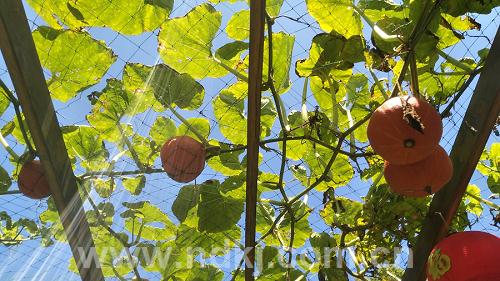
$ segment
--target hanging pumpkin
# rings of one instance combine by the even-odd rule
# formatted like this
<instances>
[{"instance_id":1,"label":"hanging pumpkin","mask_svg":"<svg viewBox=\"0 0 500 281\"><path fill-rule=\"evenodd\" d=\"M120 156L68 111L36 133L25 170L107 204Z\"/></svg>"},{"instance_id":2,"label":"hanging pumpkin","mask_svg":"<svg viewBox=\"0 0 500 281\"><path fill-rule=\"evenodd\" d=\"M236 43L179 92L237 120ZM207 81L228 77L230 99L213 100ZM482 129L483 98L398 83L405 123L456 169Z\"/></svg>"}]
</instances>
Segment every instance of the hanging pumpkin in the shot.
<instances>
[{"instance_id":1,"label":"hanging pumpkin","mask_svg":"<svg viewBox=\"0 0 500 281\"><path fill-rule=\"evenodd\" d=\"M168 176L175 181L185 183L193 180L200 175L204 168L205 162L205 148L201 143L188 136L178 136L166 141L161 150L160 156L162 163L162 165Z\"/></svg>"},{"instance_id":2,"label":"hanging pumpkin","mask_svg":"<svg viewBox=\"0 0 500 281\"><path fill-rule=\"evenodd\" d=\"M386 180L390 187L391 191L404 196L415 197L424 197L440 190L451 178L453 174L453 165L445 150L439 145L430 156L419 162L407 165L395 165L387 161L385 162L384 173Z\"/></svg>"},{"instance_id":3,"label":"hanging pumpkin","mask_svg":"<svg viewBox=\"0 0 500 281\"><path fill-rule=\"evenodd\" d=\"M23 165L18 176L18 186L20 191L26 196L32 199L41 199L47 197L51 194L48 181L45 176L42 164L39 160L32 160L34 161L27 162Z\"/></svg>"},{"instance_id":4,"label":"hanging pumpkin","mask_svg":"<svg viewBox=\"0 0 500 281\"><path fill-rule=\"evenodd\" d=\"M367 130L367 134L371 145L375 152L387 161L393 164L401 165L414 163L424 159L432 153L437 146L441 137L443 129L440 115L431 104L424 100L408 96L390 98L376 109L370 118Z\"/></svg>"},{"instance_id":5,"label":"hanging pumpkin","mask_svg":"<svg viewBox=\"0 0 500 281\"><path fill-rule=\"evenodd\" d=\"M500 239L494 235L484 232L476 231L467 231L453 234L443 239L435 246L430 255L427 262L427 276L429 281L500 281Z\"/></svg>"}]
</instances>

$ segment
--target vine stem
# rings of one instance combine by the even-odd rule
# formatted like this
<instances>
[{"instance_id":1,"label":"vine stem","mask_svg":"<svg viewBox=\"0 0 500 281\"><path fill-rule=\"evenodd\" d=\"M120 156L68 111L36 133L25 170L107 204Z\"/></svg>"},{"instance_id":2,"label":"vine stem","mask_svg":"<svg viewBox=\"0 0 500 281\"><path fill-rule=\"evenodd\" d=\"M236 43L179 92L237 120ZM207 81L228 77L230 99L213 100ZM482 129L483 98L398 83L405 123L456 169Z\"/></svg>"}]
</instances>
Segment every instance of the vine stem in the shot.
<instances>
[{"instance_id":1,"label":"vine stem","mask_svg":"<svg viewBox=\"0 0 500 281\"><path fill-rule=\"evenodd\" d=\"M235 76L241 80L248 83L248 77L244 75L244 74L229 66L219 59L214 56L212 56L212 58L215 62Z\"/></svg>"},{"instance_id":2,"label":"vine stem","mask_svg":"<svg viewBox=\"0 0 500 281\"><path fill-rule=\"evenodd\" d=\"M453 65L463 70L468 74L471 74L474 70L469 66L463 63L452 57L446 53L442 50L438 48L436 48L438 54L447 61Z\"/></svg>"},{"instance_id":3,"label":"vine stem","mask_svg":"<svg viewBox=\"0 0 500 281\"><path fill-rule=\"evenodd\" d=\"M13 104L15 112L16 118L18 120L19 126L25 142L29 151L33 154L35 154L35 150L32 145L28 136L27 131L24 124L20 109L20 104L16 97L15 96L1 79L0 80L0 87L3 89L6 96L9 101Z\"/></svg>"},{"instance_id":4,"label":"vine stem","mask_svg":"<svg viewBox=\"0 0 500 281\"><path fill-rule=\"evenodd\" d=\"M206 148L207 147L211 146L203 135L194 127L190 124L188 120L185 119L182 115L177 112L177 110L168 103L166 105L169 110L187 127L188 127L189 131L193 132L203 144Z\"/></svg>"},{"instance_id":5,"label":"vine stem","mask_svg":"<svg viewBox=\"0 0 500 281\"><path fill-rule=\"evenodd\" d=\"M374 82L377 87L381 93L385 100L387 100L389 98L383 87L380 82L380 81L374 72L372 68L368 68L369 72L374 80Z\"/></svg>"},{"instance_id":6,"label":"vine stem","mask_svg":"<svg viewBox=\"0 0 500 281\"><path fill-rule=\"evenodd\" d=\"M360 9L360 8L353 4L354 5L350 5L366 22L379 37L383 39L383 41L388 42L402 42L402 37L399 35L390 35L388 34L381 28L367 17L363 10Z\"/></svg>"},{"instance_id":7,"label":"vine stem","mask_svg":"<svg viewBox=\"0 0 500 281\"><path fill-rule=\"evenodd\" d=\"M119 130L122 137L123 142L124 142L128 149L131 154L132 158L136 164L138 168L142 171L146 170L145 169L144 165L141 162L136 151L135 150L132 144L128 138L125 134L122 127L120 123L118 123L117 126L118 130Z\"/></svg>"},{"instance_id":8,"label":"vine stem","mask_svg":"<svg viewBox=\"0 0 500 281\"><path fill-rule=\"evenodd\" d=\"M276 90L273 77L274 72L273 63L273 33L272 31L273 21L269 14L265 12L268 37L268 73L267 84L271 91L278 113L278 118L280 123L283 136L282 141L282 152L278 187L285 203L285 207L290 215L291 218L290 223L290 239L288 249L286 249L288 256L286 276L286 280L290 281L291 264L293 256L293 245L295 234L295 218L293 209L289 202L289 200L283 185L283 181L286 163L287 145L288 132L290 131L287 121L286 111L284 107L283 102Z\"/></svg>"},{"instance_id":9,"label":"vine stem","mask_svg":"<svg viewBox=\"0 0 500 281\"><path fill-rule=\"evenodd\" d=\"M335 130L337 131L339 130L338 123L339 120L338 103L336 99L336 94L334 90L334 86L332 78L329 76L327 76L328 83L329 85L332 102L332 122Z\"/></svg>"},{"instance_id":10,"label":"vine stem","mask_svg":"<svg viewBox=\"0 0 500 281\"><path fill-rule=\"evenodd\" d=\"M465 194L466 194L477 201L486 205L494 209L500 210L500 206L496 204L491 201L485 199L469 192L470 191L466 191Z\"/></svg>"},{"instance_id":11,"label":"vine stem","mask_svg":"<svg viewBox=\"0 0 500 281\"><path fill-rule=\"evenodd\" d=\"M18 162L20 158L18 154L12 149L6 140L3 136L1 132L0 133L0 141L1 145L5 148L8 153L13 159L16 163Z\"/></svg>"}]
</instances>

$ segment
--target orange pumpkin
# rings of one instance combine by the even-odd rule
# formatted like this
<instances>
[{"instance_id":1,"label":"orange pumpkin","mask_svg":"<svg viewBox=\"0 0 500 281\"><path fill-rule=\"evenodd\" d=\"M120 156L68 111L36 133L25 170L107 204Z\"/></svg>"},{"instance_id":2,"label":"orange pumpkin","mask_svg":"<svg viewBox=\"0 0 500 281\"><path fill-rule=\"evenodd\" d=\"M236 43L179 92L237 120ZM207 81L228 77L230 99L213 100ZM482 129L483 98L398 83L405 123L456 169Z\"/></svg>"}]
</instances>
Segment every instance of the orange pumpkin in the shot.
<instances>
[{"instance_id":1,"label":"orange pumpkin","mask_svg":"<svg viewBox=\"0 0 500 281\"><path fill-rule=\"evenodd\" d=\"M193 180L200 175L204 168L205 162L205 148L201 143L188 136L178 136L166 141L161 150L160 156L162 163L162 165L168 176L175 181L185 183Z\"/></svg>"},{"instance_id":2,"label":"orange pumpkin","mask_svg":"<svg viewBox=\"0 0 500 281\"><path fill-rule=\"evenodd\" d=\"M486 232L474 231L467 231L453 234L441 240L434 248L428 258L426 273L429 281L500 281L500 238Z\"/></svg>"},{"instance_id":3,"label":"orange pumpkin","mask_svg":"<svg viewBox=\"0 0 500 281\"><path fill-rule=\"evenodd\" d=\"M419 162L407 165L395 165L385 161L384 176L392 191L403 196L416 197L424 197L440 190L451 178L453 174L453 165L445 150L440 146L427 158Z\"/></svg>"},{"instance_id":4,"label":"orange pumpkin","mask_svg":"<svg viewBox=\"0 0 500 281\"><path fill-rule=\"evenodd\" d=\"M25 163L22 167L18 176L18 186L20 191L26 196L33 199L41 199L47 197L51 194L48 181L47 180L44 173L43 167L39 160L33 160L33 161Z\"/></svg>"},{"instance_id":5,"label":"orange pumpkin","mask_svg":"<svg viewBox=\"0 0 500 281\"><path fill-rule=\"evenodd\" d=\"M431 154L438 145L443 130L441 118L439 114L432 105L422 99L418 99L414 97L405 96L403 97L395 97L388 100L375 110L370 119L367 130L367 134L371 145L375 152L387 161L393 164L401 165L414 163L422 160Z\"/></svg>"}]
</instances>

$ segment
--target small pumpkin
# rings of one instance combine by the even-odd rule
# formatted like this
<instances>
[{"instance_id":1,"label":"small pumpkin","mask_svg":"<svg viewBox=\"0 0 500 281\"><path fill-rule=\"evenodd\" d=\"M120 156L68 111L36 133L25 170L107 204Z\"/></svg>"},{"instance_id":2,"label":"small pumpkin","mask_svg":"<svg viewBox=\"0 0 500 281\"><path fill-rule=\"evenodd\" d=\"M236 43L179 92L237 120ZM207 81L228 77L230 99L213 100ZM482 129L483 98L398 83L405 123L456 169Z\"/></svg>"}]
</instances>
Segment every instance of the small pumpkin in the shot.
<instances>
[{"instance_id":1,"label":"small pumpkin","mask_svg":"<svg viewBox=\"0 0 500 281\"><path fill-rule=\"evenodd\" d=\"M369 121L367 133L370 143L375 152L387 161L393 164L401 165L414 163L422 160L431 154L438 145L440 139L443 131L441 117L434 107L425 100L407 96L390 98L374 111Z\"/></svg>"},{"instance_id":2,"label":"small pumpkin","mask_svg":"<svg viewBox=\"0 0 500 281\"><path fill-rule=\"evenodd\" d=\"M20 191L26 196L32 199L42 199L48 197L51 193L48 182L45 176L43 166L39 160L35 160L24 163L19 173L18 178L18 186Z\"/></svg>"},{"instance_id":3,"label":"small pumpkin","mask_svg":"<svg viewBox=\"0 0 500 281\"><path fill-rule=\"evenodd\" d=\"M453 174L453 166L451 161L445 150L439 145L429 157L419 162L407 165L395 165L386 161L384 169L384 176L392 191L404 196L415 197L424 197L440 190L451 178Z\"/></svg>"},{"instance_id":4,"label":"small pumpkin","mask_svg":"<svg viewBox=\"0 0 500 281\"><path fill-rule=\"evenodd\" d=\"M175 181L183 183L190 182L200 175L204 168L205 164L205 148L201 143L188 136L177 136L166 141L161 150L160 156L162 163L162 165L168 176Z\"/></svg>"},{"instance_id":5,"label":"small pumpkin","mask_svg":"<svg viewBox=\"0 0 500 281\"><path fill-rule=\"evenodd\" d=\"M500 281L500 268L499 264L500 256L500 239L494 235L484 232L476 231L468 231L453 234L443 239L435 246L430 255L427 262L427 277L429 281Z\"/></svg>"}]
</instances>

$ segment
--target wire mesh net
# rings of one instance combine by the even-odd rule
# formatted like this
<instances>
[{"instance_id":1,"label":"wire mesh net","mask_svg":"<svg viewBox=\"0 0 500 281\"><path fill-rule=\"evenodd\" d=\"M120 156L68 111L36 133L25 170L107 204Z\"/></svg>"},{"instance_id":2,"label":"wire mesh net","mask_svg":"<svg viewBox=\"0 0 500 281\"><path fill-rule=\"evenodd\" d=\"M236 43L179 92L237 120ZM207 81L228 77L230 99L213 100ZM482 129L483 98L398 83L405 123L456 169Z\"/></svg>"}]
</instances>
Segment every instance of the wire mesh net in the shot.
<instances>
[{"instance_id":1,"label":"wire mesh net","mask_svg":"<svg viewBox=\"0 0 500 281\"><path fill-rule=\"evenodd\" d=\"M243 280L245 176L246 162L246 122L249 21L250 13L246 1L69 1L63 5L51 0L29 0L24 5L75 174L79 180L85 208L104 276L112 280ZM264 51L263 91L261 114L261 145L258 183L257 230L257 274L261 280L398 280L411 261L411 251L432 197L411 199L390 192L382 173L383 159L373 153L366 135L366 121L350 135L345 131L362 121L396 88L411 94L409 75L399 86L397 79L409 50L398 49L405 38L385 39L372 30L378 26L391 34L399 34L418 19L408 8L409 2L362 1L348 7L328 1L284 1L268 1ZM0 271L3 280L79 280L79 276L52 198L32 201L18 191L16 181L20 166L17 157L26 155L31 138L15 106L6 98L0 119L5 149L0 152L2 178L0 251L5 258ZM432 34L422 35L429 46L414 46L418 52L426 48L437 54L426 54L418 63L420 92L444 115L441 145L450 153L488 50L499 25L498 8L488 14L468 13L464 16L441 15ZM469 229L494 233L498 231L498 158L495 151L499 136L492 133L450 231ZM203 144L208 155L204 171L191 183L179 183L166 176L160 154L165 141L177 136L189 136ZM15 93L6 65L0 60L0 79ZM329 48L329 57L321 57L322 50ZM283 149L286 130L287 149Z\"/></svg>"}]
</instances>

